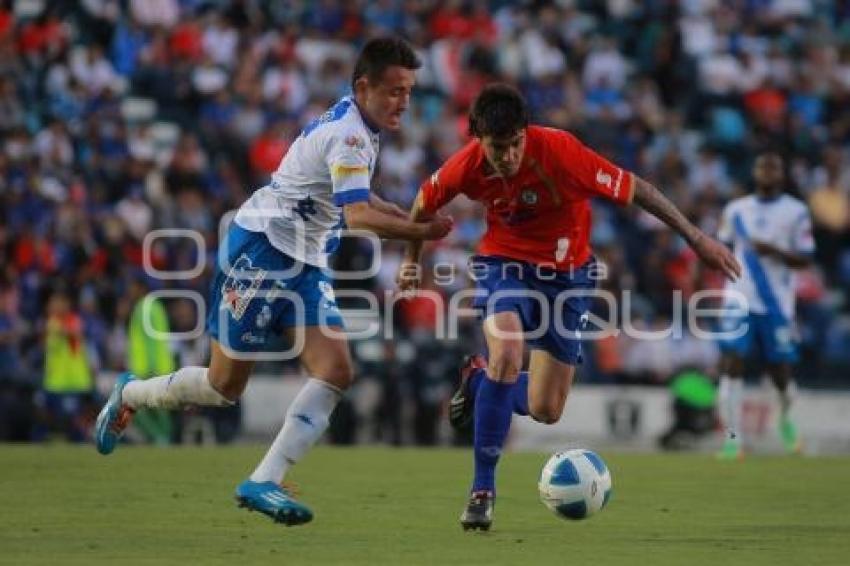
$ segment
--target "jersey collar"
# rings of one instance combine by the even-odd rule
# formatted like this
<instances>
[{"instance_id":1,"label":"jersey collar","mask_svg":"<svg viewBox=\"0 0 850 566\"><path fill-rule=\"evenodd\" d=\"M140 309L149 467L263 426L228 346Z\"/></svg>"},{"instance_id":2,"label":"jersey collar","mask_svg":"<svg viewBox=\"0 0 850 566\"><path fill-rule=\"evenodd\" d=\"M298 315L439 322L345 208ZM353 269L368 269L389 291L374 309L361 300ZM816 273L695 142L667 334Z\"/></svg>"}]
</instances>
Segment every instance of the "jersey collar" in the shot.
<instances>
[{"instance_id":1,"label":"jersey collar","mask_svg":"<svg viewBox=\"0 0 850 566\"><path fill-rule=\"evenodd\" d=\"M361 108L357 102L353 94L349 97L356 108L361 119L365 126L369 129L371 133L376 134L380 134L380 129L373 122L368 119L366 114Z\"/></svg>"},{"instance_id":2,"label":"jersey collar","mask_svg":"<svg viewBox=\"0 0 850 566\"><path fill-rule=\"evenodd\" d=\"M785 192L781 192L773 196L768 197L757 194L759 193L754 193L755 200L761 204L770 204L779 201L784 196Z\"/></svg>"}]
</instances>

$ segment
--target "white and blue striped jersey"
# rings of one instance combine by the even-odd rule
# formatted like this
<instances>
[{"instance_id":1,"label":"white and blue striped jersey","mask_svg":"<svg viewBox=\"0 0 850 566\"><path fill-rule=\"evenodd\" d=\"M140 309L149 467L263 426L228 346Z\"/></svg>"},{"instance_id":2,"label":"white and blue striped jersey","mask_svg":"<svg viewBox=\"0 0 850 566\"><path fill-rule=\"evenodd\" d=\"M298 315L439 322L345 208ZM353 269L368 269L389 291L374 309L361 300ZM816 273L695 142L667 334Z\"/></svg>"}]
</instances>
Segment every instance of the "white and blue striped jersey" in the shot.
<instances>
[{"instance_id":1,"label":"white and blue striped jersey","mask_svg":"<svg viewBox=\"0 0 850 566\"><path fill-rule=\"evenodd\" d=\"M235 218L236 223L247 230L265 233L274 248L301 262L327 268L329 255L338 248L340 231L343 226L342 205L369 200L370 184L379 148L379 134L367 125L352 97L348 96L341 99L326 112L308 124L291 146L273 175L270 184L256 191L240 208Z\"/></svg>"},{"instance_id":2,"label":"white and blue striped jersey","mask_svg":"<svg viewBox=\"0 0 850 566\"><path fill-rule=\"evenodd\" d=\"M751 245L752 240L766 242L784 251L805 254L814 253L814 242L810 215L806 205L801 201L787 194L768 200L762 199L756 195L750 195L736 199L728 203L723 212L717 238L732 245L736 257L743 268L742 276L736 281L726 281L726 289L740 292L749 302L749 311L753 313L779 315L789 322L793 320L795 306L796 276L794 271L778 259L756 254Z\"/></svg>"}]
</instances>

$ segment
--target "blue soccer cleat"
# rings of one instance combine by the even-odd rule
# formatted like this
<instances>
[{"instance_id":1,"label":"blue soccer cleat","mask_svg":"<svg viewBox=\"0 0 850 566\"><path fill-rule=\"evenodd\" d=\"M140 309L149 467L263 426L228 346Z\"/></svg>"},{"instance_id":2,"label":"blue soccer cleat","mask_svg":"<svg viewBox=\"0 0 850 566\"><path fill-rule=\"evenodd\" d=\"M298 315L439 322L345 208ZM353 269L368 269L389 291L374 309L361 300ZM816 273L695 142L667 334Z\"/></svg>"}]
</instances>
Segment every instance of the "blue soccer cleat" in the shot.
<instances>
[{"instance_id":1,"label":"blue soccer cleat","mask_svg":"<svg viewBox=\"0 0 850 566\"><path fill-rule=\"evenodd\" d=\"M98 452L104 455L110 454L114 449L123 432L132 419L133 410L122 404L122 395L124 387L130 382L136 380L132 373L126 372L119 376L107 401L98 416L95 426L95 441Z\"/></svg>"},{"instance_id":2,"label":"blue soccer cleat","mask_svg":"<svg viewBox=\"0 0 850 566\"><path fill-rule=\"evenodd\" d=\"M239 485L236 490L236 499L240 507L260 512L270 517L276 522L291 526L307 523L312 520L313 515L309 508L293 499L287 491L279 485L271 481L257 482L246 480Z\"/></svg>"}]
</instances>

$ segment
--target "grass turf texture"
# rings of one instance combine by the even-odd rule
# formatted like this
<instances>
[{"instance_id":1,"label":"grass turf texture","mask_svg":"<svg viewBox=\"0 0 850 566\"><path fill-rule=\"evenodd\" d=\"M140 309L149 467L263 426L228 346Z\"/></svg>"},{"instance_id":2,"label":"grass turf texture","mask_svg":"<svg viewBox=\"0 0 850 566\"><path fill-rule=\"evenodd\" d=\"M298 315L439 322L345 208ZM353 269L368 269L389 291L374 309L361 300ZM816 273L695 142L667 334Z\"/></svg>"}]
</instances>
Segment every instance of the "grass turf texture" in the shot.
<instances>
[{"instance_id":1,"label":"grass turf texture","mask_svg":"<svg viewBox=\"0 0 850 566\"><path fill-rule=\"evenodd\" d=\"M290 476L302 487L302 498L317 513L313 524L286 529L261 515L236 508L231 492L262 454L262 447L152 449L122 447L105 459L89 447L0 445L0 564L178 564L418 564L635 564L766 564L849 564L850 556L850 458L751 457L743 462L718 462L705 455L644 455L601 453L613 471L614 495L607 509L585 522L565 522L554 517L537 499L536 479L546 454L509 454L503 459L494 526L490 533L463 533L458 523L469 479L470 453L462 450L316 449Z\"/></svg>"}]
</instances>

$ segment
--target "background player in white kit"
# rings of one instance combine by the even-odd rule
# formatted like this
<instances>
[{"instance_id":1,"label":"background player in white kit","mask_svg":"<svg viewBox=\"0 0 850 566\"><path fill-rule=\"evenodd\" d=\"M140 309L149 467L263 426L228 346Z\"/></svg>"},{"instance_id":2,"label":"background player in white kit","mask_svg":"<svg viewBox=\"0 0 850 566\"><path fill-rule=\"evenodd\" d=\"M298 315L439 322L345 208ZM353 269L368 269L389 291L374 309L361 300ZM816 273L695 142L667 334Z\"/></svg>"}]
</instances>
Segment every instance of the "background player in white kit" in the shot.
<instances>
[{"instance_id":1,"label":"background player in white kit","mask_svg":"<svg viewBox=\"0 0 850 566\"><path fill-rule=\"evenodd\" d=\"M800 442L798 431L789 414L791 400L789 388L792 378L792 365L797 359L797 350L794 339L794 321L796 284L794 270L804 268L810 264L814 248L810 215L805 204L784 192L784 166L782 158L777 153L763 153L756 158L753 169L755 193L732 201L724 208L718 238L732 245L736 256L743 267L743 276L736 281L726 281L726 289L740 292L747 301L746 310L735 308L737 301L727 296L727 312L721 322L723 332L733 332L746 323L747 329L737 338L720 340L722 353L719 398L720 414L726 429L726 438L718 456L729 459L743 458L741 429L744 359L754 348L758 348L764 368L770 375L779 393L781 407L780 432L786 451L799 452Z\"/></svg>"},{"instance_id":2,"label":"background player in white kit","mask_svg":"<svg viewBox=\"0 0 850 566\"><path fill-rule=\"evenodd\" d=\"M451 219L442 216L424 223L409 221L405 212L371 194L369 188L377 156L379 130L397 130L408 104L419 62L408 44L394 37L370 40L362 49L352 75L353 95L345 97L306 127L292 145L268 186L259 189L240 209L220 248L217 272L211 288L210 315L206 325L213 341L210 368L188 367L167 375L141 381L128 374L121 375L97 420L95 435L98 450L105 455L113 451L134 410L143 407L177 407L185 404L228 405L242 394L253 366L250 353L270 350L273 335L302 333L303 345L299 358L310 378L288 409L282 429L250 478L238 486L235 494L240 504L288 525L310 522L313 513L279 485L289 467L300 459L321 436L342 393L352 382L352 366L347 341L341 331L343 324L326 271L328 256L336 249L343 220L350 228L368 230L381 237L414 240L443 238L451 229Z\"/></svg>"}]
</instances>

